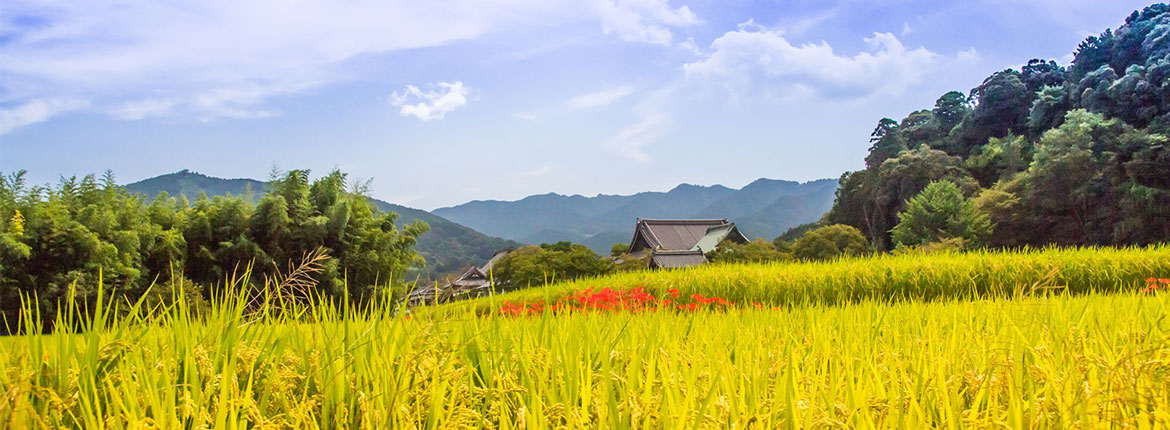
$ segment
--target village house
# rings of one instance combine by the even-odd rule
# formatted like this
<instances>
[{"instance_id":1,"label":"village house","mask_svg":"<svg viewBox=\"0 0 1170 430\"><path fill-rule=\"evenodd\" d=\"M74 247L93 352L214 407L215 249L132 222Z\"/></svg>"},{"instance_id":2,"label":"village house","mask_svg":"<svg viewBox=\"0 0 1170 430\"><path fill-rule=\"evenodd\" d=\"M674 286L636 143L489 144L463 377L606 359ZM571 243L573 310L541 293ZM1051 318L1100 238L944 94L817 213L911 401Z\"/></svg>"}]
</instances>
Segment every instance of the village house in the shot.
<instances>
[{"instance_id":1,"label":"village house","mask_svg":"<svg viewBox=\"0 0 1170 430\"><path fill-rule=\"evenodd\" d=\"M441 286L437 283L419 286L409 293L407 300L408 305L413 306L417 305L439 303L484 295L491 293L491 273L493 266L510 253L511 249L497 252L483 267L470 266L466 270L449 282Z\"/></svg>"},{"instance_id":2,"label":"village house","mask_svg":"<svg viewBox=\"0 0 1170 430\"><path fill-rule=\"evenodd\" d=\"M736 228L735 224L725 219L644 219L638 218L634 235L626 255L633 258L649 258L649 268L678 268L695 266L707 263L705 254L715 249L726 239L738 243L747 243L748 239Z\"/></svg>"}]
</instances>

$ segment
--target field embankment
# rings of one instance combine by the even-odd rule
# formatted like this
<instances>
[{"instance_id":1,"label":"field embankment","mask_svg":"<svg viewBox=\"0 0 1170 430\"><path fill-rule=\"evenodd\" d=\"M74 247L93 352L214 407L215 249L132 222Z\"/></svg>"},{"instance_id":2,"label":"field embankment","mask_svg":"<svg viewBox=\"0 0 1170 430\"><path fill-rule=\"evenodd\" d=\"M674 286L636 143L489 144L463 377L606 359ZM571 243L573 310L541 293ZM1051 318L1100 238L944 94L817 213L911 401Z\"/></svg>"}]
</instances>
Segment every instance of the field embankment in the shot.
<instances>
[{"instance_id":1,"label":"field embankment","mask_svg":"<svg viewBox=\"0 0 1170 430\"><path fill-rule=\"evenodd\" d=\"M643 286L652 294L663 296L668 289L678 289L684 297L697 294L724 298L736 303L758 302L772 306L852 303L867 299L887 301L952 299L977 299L1060 292L1064 293L1115 292L1141 289L1149 276L1170 273L1170 245L1156 245L1148 247L1055 248L996 251L985 250L960 253L881 255L817 262L796 262L760 264L707 265L689 269L627 272L554 284L446 306L453 309L473 307L483 311L502 301L523 302L537 300L550 302L588 288L626 289Z\"/></svg>"}]
</instances>

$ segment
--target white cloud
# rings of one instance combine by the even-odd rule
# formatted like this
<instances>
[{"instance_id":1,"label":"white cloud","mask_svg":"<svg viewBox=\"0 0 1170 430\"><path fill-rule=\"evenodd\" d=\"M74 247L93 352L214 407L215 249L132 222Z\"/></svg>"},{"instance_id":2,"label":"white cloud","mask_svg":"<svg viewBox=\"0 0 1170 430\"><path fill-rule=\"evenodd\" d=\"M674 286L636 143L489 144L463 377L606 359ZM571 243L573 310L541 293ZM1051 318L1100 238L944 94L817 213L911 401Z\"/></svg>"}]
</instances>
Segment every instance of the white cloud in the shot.
<instances>
[{"instance_id":1,"label":"white cloud","mask_svg":"<svg viewBox=\"0 0 1170 430\"><path fill-rule=\"evenodd\" d=\"M901 36L905 36L912 33L914 31L911 27L908 22L904 22L902 30L900 34Z\"/></svg>"},{"instance_id":2,"label":"white cloud","mask_svg":"<svg viewBox=\"0 0 1170 430\"><path fill-rule=\"evenodd\" d=\"M431 86L437 89L425 92L410 84L401 92L394 92L391 96L390 105L400 108L399 115L404 116L413 116L423 121L428 121L436 119L442 119L446 114L467 103L468 90L461 81L449 82L440 82Z\"/></svg>"},{"instance_id":3,"label":"white cloud","mask_svg":"<svg viewBox=\"0 0 1170 430\"><path fill-rule=\"evenodd\" d=\"M695 56L700 56L704 53L702 51L696 43L693 38L687 38L687 40L680 42L677 46L684 51L689 53Z\"/></svg>"},{"instance_id":4,"label":"white cloud","mask_svg":"<svg viewBox=\"0 0 1170 430\"><path fill-rule=\"evenodd\" d=\"M615 34L625 41L670 46L673 39L673 34L670 28L694 25L701 21L686 5L672 8L666 0L596 0L594 4L601 21L603 32L607 34Z\"/></svg>"},{"instance_id":5,"label":"white cloud","mask_svg":"<svg viewBox=\"0 0 1170 430\"><path fill-rule=\"evenodd\" d=\"M150 98L141 100L125 101L119 106L111 109L110 114L119 119L131 121L138 120L150 117L162 116L171 114L178 102L171 99L159 99Z\"/></svg>"},{"instance_id":6,"label":"white cloud","mask_svg":"<svg viewBox=\"0 0 1170 430\"><path fill-rule=\"evenodd\" d=\"M125 121L161 116L176 116L208 121L220 118L262 118L281 114L272 101L275 97L299 94L334 83L366 79L380 71L375 67L351 67L354 62L393 61L383 54L412 49L434 47L505 32L536 30L586 20L597 20L605 32L631 42L670 45L675 28L700 22L687 6L672 7L667 0L592 0L584 3L565 0L440 0L424 2L369 0L346 1L306 0L292 4L279 0L212 0L190 3L120 1L94 2L59 0L7 0L0 15L0 34L4 34L3 59L0 63L0 103L17 106L38 100L91 99L91 109Z\"/></svg>"},{"instance_id":7,"label":"white cloud","mask_svg":"<svg viewBox=\"0 0 1170 430\"><path fill-rule=\"evenodd\" d=\"M825 22L834 18L839 14L842 7L838 6L826 10L814 15L801 18L792 23L783 26L786 34L793 35L798 35L803 34L809 31L823 26ZM749 20L747 24L752 24L753 20Z\"/></svg>"},{"instance_id":8,"label":"white cloud","mask_svg":"<svg viewBox=\"0 0 1170 430\"><path fill-rule=\"evenodd\" d=\"M671 121L669 117L660 113L650 113L645 115L636 123L624 127L606 141L604 145L609 151L634 161L645 163L651 161L651 157L644 151L644 147L653 142L664 133L669 126Z\"/></svg>"},{"instance_id":9,"label":"white cloud","mask_svg":"<svg viewBox=\"0 0 1170 430\"><path fill-rule=\"evenodd\" d=\"M581 95L571 98L567 103L568 106L575 109L586 109L600 107L608 105L632 93L634 88L627 85Z\"/></svg>"},{"instance_id":10,"label":"white cloud","mask_svg":"<svg viewBox=\"0 0 1170 430\"><path fill-rule=\"evenodd\" d=\"M45 121L52 117L62 113L83 108L89 105L89 101L74 99L59 99L35 99L14 107L0 109L0 135L8 133L25 126Z\"/></svg>"},{"instance_id":11,"label":"white cloud","mask_svg":"<svg viewBox=\"0 0 1170 430\"><path fill-rule=\"evenodd\" d=\"M438 46L517 28L532 28L579 19L590 7L563 1L519 0L445 0L425 2L368 0L339 2L312 0L290 3L278 0L212 0L189 3L121 1L107 2L81 2L61 0L7 0L0 15L0 33L5 35L0 72L0 93L5 104L31 103L35 100L77 98L91 100L93 109L127 121L170 114L198 119L271 117L280 113L270 104L273 97L300 93L332 83L360 79L378 69L348 67L347 62L401 50Z\"/></svg>"},{"instance_id":12,"label":"white cloud","mask_svg":"<svg viewBox=\"0 0 1170 430\"><path fill-rule=\"evenodd\" d=\"M981 57L977 50L973 47L968 47L970 48L960 51L956 54L955 61L962 64L973 64L978 63L981 59Z\"/></svg>"},{"instance_id":13,"label":"white cloud","mask_svg":"<svg viewBox=\"0 0 1170 430\"><path fill-rule=\"evenodd\" d=\"M793 45L778 31L755 25L749 22L734 31L729 31L711 43L712 53L704 59L682 66L688 79L710 81L730 91L734 97L757 93L761 91L775 92L784 97L816 96L839 99L859 98L874 95L897 95L921 81L924 75L936 64L938 55L923 48L908 49L891 33L876 33L871 37L863 39L871 48L852 56L838 55L827 42Z\"/></svg>"}]
</instances>

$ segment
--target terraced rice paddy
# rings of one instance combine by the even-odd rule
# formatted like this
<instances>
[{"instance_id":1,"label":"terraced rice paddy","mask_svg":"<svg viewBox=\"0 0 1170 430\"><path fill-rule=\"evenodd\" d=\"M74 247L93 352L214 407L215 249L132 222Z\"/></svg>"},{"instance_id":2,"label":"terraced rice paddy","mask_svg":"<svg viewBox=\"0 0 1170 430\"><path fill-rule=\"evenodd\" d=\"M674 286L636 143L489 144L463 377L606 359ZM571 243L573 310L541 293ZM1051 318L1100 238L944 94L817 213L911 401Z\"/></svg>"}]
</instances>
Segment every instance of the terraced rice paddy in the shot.
<instances>
[{"instance_id":1,"label":"terraced rice paddy","mask_svg":"<svg viewBox=\"0 0 1170 430\"><path fill-rule=\"evenodd\" d=\"M244 312L240 296L217 302L210 313L195 318L178 302L138 318L103 311L90 317L85 331L0 338L0 426L99 428L985 428L1170 427L1170 290L1143 291L1148 277L1170 278L1170 246L1139 249L1087 249L864 258L826 263L761 266L713 266L687 271L624 274L415 311L407 318L389 309L348 310L322 306L299 308L272 318ZM498 311L506 304L526 306L537 299L549 305L589 287L628 291L638 286L657 303L669 297L672 305L637 311L585 309L512 313ZM687 309L694 293L728 301Z\"/></svg>"}]
</instances>

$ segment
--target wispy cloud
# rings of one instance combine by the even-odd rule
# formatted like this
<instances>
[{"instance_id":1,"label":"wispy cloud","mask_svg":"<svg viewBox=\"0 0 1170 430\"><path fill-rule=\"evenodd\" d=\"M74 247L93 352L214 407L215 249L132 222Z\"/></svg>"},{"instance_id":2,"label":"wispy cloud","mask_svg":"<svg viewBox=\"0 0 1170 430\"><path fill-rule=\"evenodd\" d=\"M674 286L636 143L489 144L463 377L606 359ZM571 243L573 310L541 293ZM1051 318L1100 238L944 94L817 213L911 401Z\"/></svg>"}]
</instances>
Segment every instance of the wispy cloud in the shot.
<instances>
[{"instance_id":1,"label":"wispy cloud","mask_svg":"<svg viewBox=\"0 0 1170 430\"><path fill-rule=\"evenodd\" d=\"M50 100L90 99L90 108L122 120L136 120L158 116L181 116L207 121L222 118L259 118L278 115L281 111L270 104L273 97L301 93L333 83L362 78L363 71L346 66L352 59L403 50L438 46L520 28L538 28L582 19L597 20L607 32L636 43L670 43L670 27L695 23L697 19L686 6L670 7L665 0L599 0L594 3L536 0L455 0L435 2L410 2L359 0L340 3L315 0L296 3L295 7L278 0L238 1L216 0L184 4L160 2L91 2L6 0L0 19L4 59L0 64L0 92L6 105L31 103L30 110Z\"/></svg>"},{"instance_id":2,"label":"wispy cloud","mask_svg":"<svg viewBox=\"0 0 1170 430\"><path fill-rule=\"evenodd\" d=\"M574 97L567 101L568 106L575 109L586 109L600 107L611 104L632 93L634 89L630 86L626 85L607 89L595 92L584 94Z\"/></svg>"},{"instance_id":3,"label":"wispy cloud","mask_svg":"<svg viewBox=\"0 0 1170 430\"><path fill-rule=\"evenodd\" d=\"M841 12L841 7L837 6L823 11L814 15L803 17L789 24L783 26L784 32L790 35L798 35L803 34L811 30L819 27L826 22L836 17Z\"/></svg>"},{"instance_id":4,"label":"wispy cloud","mask_svg":"<svg viewBox=\"0 0 1170 430\"><path fill-rule=\"evenodd\" d=\"M778 31L754 24L749 21L736 30L727 32L712 42L710 56L683 66L686 76L693 80L707 80L731 91L733 97L757 93L764 89L786 96L814 96L842 99L865 97L878 94L897 95L921 80L937 62L938 55L924 48L908 49L891 33L876 33L864 40L871 49L851 56L837 54L828 43L793 45Z\"/></svg>"},{"instance_id":5,"label":"wispy cloud","mask_svg":"<svg viewBox=\"0 0 1170 430\"><path fill-rule=\"evenodd\" d=\"M121 105L110 109L110 114L119 119L131 121L150 117L170 115L179 101L171 99L165 99L147 98L147 99L127 101L122 102Z\"/></svg>"},{"instance_id":6,"label":"wispy cloud","mask_svg":"<svg viewBox=\"0 0 1170 430\"><path fill-rule=\"evenodd\" d=\"M423 121L427 121L444 118L444 116L457 108L467 104L468 90L461 81L449 82L441 82L431 85L435 90L423 91L414 85L409 85L401 92L396 91L391 95L390 105L401 108L398 113L402 116L413 116Z\"/></svg>"},{"instance_id":7,"label":"wispy cloud","mask_svg":"<svg viewBox=\"0 0 1170 430\"><path fill-rule=\"evenodd\" d=\"M625 41L670 46L674 35L670 28L694 25L702 21L687 6L671 7L667 0L596 0L594 4L601 21L603 32L607 34L616 34Z\"/></svg>"},{"instance_id":8,"label":"wispy cloud","mask_svg":"<svg viewBox=\"0 0 1170 430\"><path fill-rule=\"evenodd\" d=\"M634 161L645 163L651 161L651 157L645 152L644 147L656 141L671 123L669 116L659 113L651 113L644 116L637 122L624 127L606 141L604 145L607 149L616 154Z\"/></svg>"},{"instance_id":9,"label":"wispy cloud","mask_svg":"<svg viewBox=\"0 0 1170 430\"><path fill-rule=\"evenodd\" d=\"M35 99L14 107L0 109L0 135L8 133L25 126L45 121L58 114L83 108L89 105L89 101L77 99L59 98L52 99Z\"/></svg>"}]
</instances>

